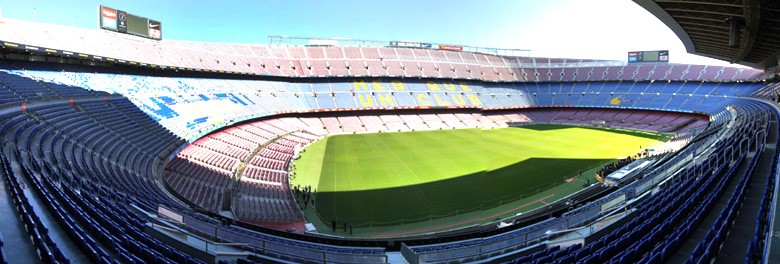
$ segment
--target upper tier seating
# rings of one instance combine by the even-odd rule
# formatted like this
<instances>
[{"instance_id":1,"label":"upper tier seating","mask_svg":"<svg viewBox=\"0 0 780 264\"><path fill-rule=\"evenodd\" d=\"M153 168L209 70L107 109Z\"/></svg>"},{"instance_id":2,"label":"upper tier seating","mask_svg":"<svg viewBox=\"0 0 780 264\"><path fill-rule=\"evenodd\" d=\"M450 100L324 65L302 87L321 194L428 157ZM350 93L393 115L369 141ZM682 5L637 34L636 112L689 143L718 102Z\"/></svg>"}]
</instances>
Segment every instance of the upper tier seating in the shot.
<instances>
[{"instance_id":1,"label":"upper tier seating","mask_svg":"<svg viewBox=\"0 0 780 264\"><path fill-rule=\"evenodd\" d=\"M483 54L432 49L419 49L388 47L338 47L253 45L167 40L156 41L113 32L31 22L5 18L0 20L0 40L47 48L156 65L234 72L296 77L331 76L351 76L380 77L393 76L467 79L497 82L532 81L590 81L613 80L693 80L730 81L743 80L759 76L761 72L757 70L724 66L682 65L669 64L653 65L621 65L613 61L600 62L591 60L571 59L507 57Z\"/></svg>"}]
</instances>

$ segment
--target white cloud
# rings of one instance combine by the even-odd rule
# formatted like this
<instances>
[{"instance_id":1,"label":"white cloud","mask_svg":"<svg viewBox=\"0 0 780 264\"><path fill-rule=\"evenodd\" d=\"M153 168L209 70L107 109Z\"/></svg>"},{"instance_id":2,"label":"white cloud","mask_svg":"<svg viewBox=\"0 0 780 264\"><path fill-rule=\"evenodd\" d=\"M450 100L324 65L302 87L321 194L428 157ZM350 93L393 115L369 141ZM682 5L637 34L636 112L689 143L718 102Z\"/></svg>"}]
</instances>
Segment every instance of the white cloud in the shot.
<instances>
[{"instance_id":1,"label":"white cloud","mask_svg":"<svg viewBox=\"0 0 780 264\"><path fill-rule=\"evenodd\" d=\"M694 55L688 54L679 38L664 24L651 14L630 0L605 0L589 1L563 0L556 3L552 9L538 10L546 14L532 23L528 31L520 32L513 39L515 47L527 48L532 50L532 56L549 57L604 59L626 61L627 51L656 50L670 50L670 63L682 63L716 65L730 65L727 62Z\"/></svg>"}]
</instances>

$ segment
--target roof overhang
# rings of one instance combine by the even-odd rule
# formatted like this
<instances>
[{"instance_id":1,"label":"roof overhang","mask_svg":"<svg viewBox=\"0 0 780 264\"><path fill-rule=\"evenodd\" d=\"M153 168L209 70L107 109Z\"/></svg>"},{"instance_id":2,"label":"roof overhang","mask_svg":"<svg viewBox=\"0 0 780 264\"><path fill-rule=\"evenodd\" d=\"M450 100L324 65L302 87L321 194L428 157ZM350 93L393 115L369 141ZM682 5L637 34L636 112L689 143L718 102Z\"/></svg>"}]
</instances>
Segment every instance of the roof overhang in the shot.
<instances>
[{"instance_id":1,"label":"roof overhang","mask_svg":"<svg viewBox=\"0 0 780 264\"><path fill-rule=\"evenodd\" d=\"M762 0L632 0L656 17L674 32L682 42L687 52L694 54L740 64L757 68L764 68L777 66L780 53L780 1ZM737 21L738 26L736 31L740 41L734 46L729 46L731 20Z\"/></svg>"}]
</instances>

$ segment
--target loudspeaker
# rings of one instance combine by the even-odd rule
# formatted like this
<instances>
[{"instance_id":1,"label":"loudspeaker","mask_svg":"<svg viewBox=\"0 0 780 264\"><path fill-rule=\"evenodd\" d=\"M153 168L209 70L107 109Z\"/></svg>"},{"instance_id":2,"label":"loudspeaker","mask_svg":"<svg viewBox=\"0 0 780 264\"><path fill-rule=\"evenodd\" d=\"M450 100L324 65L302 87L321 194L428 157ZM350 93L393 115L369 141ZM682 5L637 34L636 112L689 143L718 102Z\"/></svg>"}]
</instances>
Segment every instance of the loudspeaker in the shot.
<instances>
[{"instance_id":1,"label":"loudspeaker","mask_svg":"<svg viewBox=\"0 0 780 264\"><path fill-rule=\"evenodd\" d=\"M732 17L727 20L727 23L729 23L729 47L735 48L739 46L740 45L740 41L741 33L740 28L742 24L742 20L739 18Z\"/></svg>"}]
</instances>

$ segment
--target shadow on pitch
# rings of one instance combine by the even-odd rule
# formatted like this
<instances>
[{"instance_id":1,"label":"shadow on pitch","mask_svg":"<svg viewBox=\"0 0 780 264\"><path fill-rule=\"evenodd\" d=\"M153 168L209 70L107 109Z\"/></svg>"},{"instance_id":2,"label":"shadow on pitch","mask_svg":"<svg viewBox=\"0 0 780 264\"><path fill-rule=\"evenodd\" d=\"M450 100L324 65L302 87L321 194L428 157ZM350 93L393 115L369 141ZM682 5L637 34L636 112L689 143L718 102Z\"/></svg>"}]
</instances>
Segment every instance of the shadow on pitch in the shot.
<instances>
[{"instance_id":1,"label":"shadow on pitch","mask_svg":"<svg viewBox=\"0 0 780 264\"><path fill-rule=\"evenodd\" d=\"M451 216L464 212L490 208L525 197L564 183L565 177L577 175L579 170L598 166L612 159L568 159L532 158L508 166L439 181L407 186L372 190L336 192L318 192L316 204L317 210L326 224L334 220L339 223L347 222L355 226L368 226L395 225L416 222ZM491 166L487 163L486 168Z\"/></svg>"}]
</instances>

